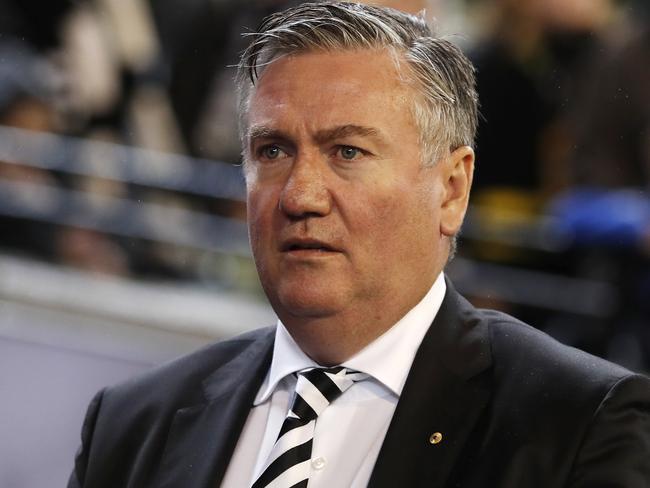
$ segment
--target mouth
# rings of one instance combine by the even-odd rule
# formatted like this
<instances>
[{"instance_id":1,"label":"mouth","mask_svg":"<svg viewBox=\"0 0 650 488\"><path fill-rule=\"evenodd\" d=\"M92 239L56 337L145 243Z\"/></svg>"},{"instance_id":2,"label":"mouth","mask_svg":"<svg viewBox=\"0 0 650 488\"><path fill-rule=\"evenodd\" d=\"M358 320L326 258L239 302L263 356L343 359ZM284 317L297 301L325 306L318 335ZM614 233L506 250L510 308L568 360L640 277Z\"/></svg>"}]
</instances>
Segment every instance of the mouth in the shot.
<instances>
[{"instance_id":1,"label":"mouth","mask_svg":"<svg viewBox=\"0 0 650 488\"><path fill-rule=\"evenodd\" d=\"M281 251L285 253L297 254L300 253L309 253L313 254L322 253L329 253L340 252L340 250L325 242L313 239L289 239L282 244Z\"/></svg>"}]
</instances>

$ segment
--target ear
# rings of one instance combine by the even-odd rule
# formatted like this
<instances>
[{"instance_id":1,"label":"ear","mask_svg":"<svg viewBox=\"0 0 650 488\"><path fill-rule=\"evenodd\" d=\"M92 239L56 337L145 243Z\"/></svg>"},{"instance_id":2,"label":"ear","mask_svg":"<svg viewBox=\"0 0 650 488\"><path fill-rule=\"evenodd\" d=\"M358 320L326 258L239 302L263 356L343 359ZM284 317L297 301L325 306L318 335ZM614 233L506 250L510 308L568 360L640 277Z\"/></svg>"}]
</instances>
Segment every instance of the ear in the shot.
<instances>
[{"instance_id":1,"label":"ear","mask_svg":"<svg viewBox=\"0 0 650 488\"><path fill-rule=\"evenodd\" d=\"M461 146L450 154L446 160L442 161L444 167L442 173L444 189L444 197L441 208L440 230L442 234L450 237L456 234L459 230L462 224L468 204L469 197L473 176L475 155L473 149L468 146Z\"/></svg>"}]
</instances>

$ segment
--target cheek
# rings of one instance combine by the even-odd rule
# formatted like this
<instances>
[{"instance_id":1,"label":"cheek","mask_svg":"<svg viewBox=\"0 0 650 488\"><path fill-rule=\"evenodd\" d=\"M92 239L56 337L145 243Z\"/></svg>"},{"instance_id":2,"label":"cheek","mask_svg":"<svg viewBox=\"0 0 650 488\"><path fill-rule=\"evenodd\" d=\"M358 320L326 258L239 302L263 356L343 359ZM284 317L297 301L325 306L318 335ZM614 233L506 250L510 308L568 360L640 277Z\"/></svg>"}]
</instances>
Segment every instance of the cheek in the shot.
<instances>
[{"instance_id":1,"label":"cheek","mask_svg":"<svg viewBox=\"0 0 650 488\"><path fill-rule=\"evenodd\" d=\"M364 223L357 226L360 239L367 237L366 246L374 248L376 253L387 257L394 256L401 256L407 259L412 255L421 257L422 253L429 252L439 228L439 209L434 188L426 188L411 185L392 189L388 194L381 198L374 198L370 204L360 205L358 221Z\"/></svg>"},{"instance_id":2,"label":"cheek","mask_svg":"<svg viewBox=\"0 0 650 488\"><path fill-rule=\"evenodd\" d=\"M273 202L273 192L256 188L248 189L247 198L247 217L250 240L253 251L257 251L261 243L268 239L272 231L272 226L273 212L276 207Z\"/></svg>"},{"instance_id":3,"label":"cheek","mask_svg":"<svg viewBox=\"0 0 650 488\"><path fill-rule=\"evenodd\" d=\"M273 276L275 276L276 263L274 260L274 253L273 224L272 226L273 214L268 199L264 196L263 192L249 192L247 199L248 228L250 245L260 281L264 289L267 289L267 285L274 282Z\"/></svg>"},{"instance_id":4,"label":"cheek","mask_svg":"<svg viewBox=\"0 0 650 488\"><path fill-rule=\"evenodd\" d=\"M401 229L409 225L410 216L408 210L408 206L404 205L403 197L393 192L380 198L376 195L355 206L354 232L359 241L363 243L362 249L373 249L372 253L388 254L394 252L400 245L401 238L396 237L402 233Z\"/></svg>"}]
</instances>

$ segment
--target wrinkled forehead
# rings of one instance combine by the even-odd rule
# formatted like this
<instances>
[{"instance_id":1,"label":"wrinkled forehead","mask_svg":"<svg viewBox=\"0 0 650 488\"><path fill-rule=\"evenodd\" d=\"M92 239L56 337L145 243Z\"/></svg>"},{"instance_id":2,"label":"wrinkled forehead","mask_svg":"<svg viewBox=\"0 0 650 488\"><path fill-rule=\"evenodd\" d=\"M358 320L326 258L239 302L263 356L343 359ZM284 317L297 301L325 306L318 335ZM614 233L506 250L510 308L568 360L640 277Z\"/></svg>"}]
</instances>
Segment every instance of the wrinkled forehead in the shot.
<instances>
[{"instance_id":1,"label":"wrinkled forehead","mask_svg":"<svg viewBox=\"0 0 650 488\"><path fill-rule=\"evenodd\" d=\"M251 103L266 72L269 68L285 58L314 54L330 55L334 57L340 55L368 52L367 61L370 68L377 58L371 54L386 53L395 68L392 72L395 80L395 84L410 90L414 88L415 82L408 63L402 51L390 46L389 47L373 48L341 49L308 49L290 52L273 51L260 56L260 62L255 70L253 78L248 77L244 80L240 72L240 84L238 96L240 138L243 144L247 136L249 128ZM417 89L410 93L411 97L417 96ZM378 66L375 72L379 73L385 70Z\"/></svg>"}]
</instances>

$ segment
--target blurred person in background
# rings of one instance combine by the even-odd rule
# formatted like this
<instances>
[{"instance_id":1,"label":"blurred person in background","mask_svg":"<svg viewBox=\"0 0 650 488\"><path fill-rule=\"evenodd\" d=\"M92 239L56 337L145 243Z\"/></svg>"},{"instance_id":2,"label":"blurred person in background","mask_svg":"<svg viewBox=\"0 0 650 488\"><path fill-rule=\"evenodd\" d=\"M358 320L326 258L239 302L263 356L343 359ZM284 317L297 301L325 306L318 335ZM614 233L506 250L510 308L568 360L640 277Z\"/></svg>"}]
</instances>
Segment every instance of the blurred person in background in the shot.
<instances>
[{"instance_id":1,"label":"blurred person in background","mask_svg":"<svg viewBox=\"0 0 650 488\"><path fill-rule=\"evenodd\" d=\"M567 110L592 81L590 66L605 43L606 30L617 18L612 0L523 1L500 0L483 7L487 17L493 19L484 39L480 39L471 55L477 67L477 86L482 98L477 147L481 160L487 162L484 170L479 168L476 175L476 190L507 188L517 189L532 196L545 197L565 187L568 181L569 170L560 165L572 141L566 122ZM504 146L511 148L507 153L502 150Z\"/></svg>"},{"instance_id":2,"label":"blurred person in background","mask_svg":"<svg viewBox=\"0 0 650 488\"><path fill-rule=\"evenodd\" d=\"M650 364L650 308L647 303L650 292L650 146L648 135L650 124L650 29L648 5L640 3L630 5L628 21L612 30L609 43L600 51L590 67L589 83L568 111L567 121L575 139L563 163L569 172L571 186L549 202L548 211L557 219L559 227L572 238L575 274L613 282L620 293L617 308L608 320L602 354L633 369L647 369Z\"/></svg>"},{"instance_id":3,"label":"blurred person in background","mask_svg":"<svg viewBox=\"0 0 650 488\"><path fill-rule=\"evenodd\" d=\"M38 131L56 131L56 111L51 103L53 88L48 77L50 71L46 62L24 42L5 38L0 44L0 126L5 126ZM2 213L0 217L0 247L16 252L31 253L46 258L52 258L54 253L52 237L55 231L54 227L13 217ZM0 182L7 184L14 182L26 182L55 185L57 180L51 172L42 169L0 161Z\"/></svg>"},{"instance_id":4,"label":"blurred person in background","mask_svg":"<svg viewBox=\"0 0 650 488\"><path fill-rule=\"evenodd\" d=\"M613 304L607 313L585 316L521 307L494 298L489 289L476 301L523 316L561 340L639 370L648 370L650 356L645 352L650 346L646 331L631 341L624 323L648 323L648 314L639 306L648 295L646 272L647 260L640 250L646 240L650 208L645 194L611 194L613 188L647 188L644 166L647 156L648 66L647 9L642 2L502 0L495 2L470 2L483 23L484 35L475 40L470 55L477 67L477 84L482 104L477 140L477 156L480 161L474 183L473 212L478 229L463 247L466 256L508 266L550 272L614 285ZM525 233L528 228L540 230L534 246L512 244L507 236ZM619 341L611 341L620 331L630 345L621 349Z\"/></svg>"},{"instance_id":5,"label":"blurred person in background","mask_svg":"<svg viewBox=\"0 0 650 488\"><path fill-rule=\"evenodd\" d=\"M480 16L484 33L474 40L469 54L477 68L477 89L481 97L481 114L477 136L477 155L483 163L477 168L474 185L474 205L481 209L480 218L486 222L486 232L508 231L508 224L523 226L533 224L541 214L548 199L569 184L570 167L566 166L566 157L575 140L567 120L569 107L576 103L582 91L591 83L590 66L605 42L604 38L608 27L614 23L617 16L612 0L575 0L559 1L527 0L499 0L495 2L484 2L479 0L471 3L474 16ZM473 255L480 259L532 267L540 264L539 256L533 252L479 242L477 246L467 246Z\"/></svg>"},{"instance_id":6,"label":"blurred person in background","mask_svg":"<svg viewBox=\"0 0 650 488\"><path fill-rule=\"evenodd\" d=\"M114 164L117 157L135 157L120 149L121 145L141 147L155 151L180 153L185 151L166 93L165 72L148 2L137 0L123 5L113 0L90 0L82 2L57 1L49 3L47 9L37 9L32 2L7 2L0 6L0 49L2 53L0 64L0 125L21 130L21 137L29 138L30 130L61 135L56 145L61 154L37 153L38 144L33 143L29 161L7 161L0 169L0 175L14 182L13 187L29 199L27 187L16 182L32 183L28 190L35 193L30 201L36 202L45 195L57 196L46 219L11 215L11 208L0 224L3 228L0 246L8 252L34 256L88 271L117 275L180 278L188 276L165 247L147 240L116 236L100 228L64 225L63 220L76 218L70 208L94 217L94 223L109 220L127 198L139 201L154 200L171 207L203 207L203 203L186 195L172 195L168 192L103 177L88 176L97 168L102 175L118 172L123 165ZM107 142L113 153L100 144L78 144L64 136L82 137L90 141ZM80 209L70 203L75 192L85 198L86 208ZM53 159L56 170L44 170L38 167L51 165ZM149 171L162 171L154 166Z\"/></svg>"},{"instance_id":7,"label":"blurred person in background","mask_svg":"<svg viewBox=\"0 0 650 488\"><path fill-rule=\"evenodd\" d=\"M561 344L505 314L473 308L443 276L467 207L474 166L473 140L477 121L477 104L472 65L459 48L433 34L422 19L388 9L343 3L304 4L266 18L252 37L239 65L241 136L244 150L250 239L260 279L279 320L276 326L218 343L120 385L103 389L90 404L70 487L160 486L221 487L446 486L515 488L524 486L587 487L602 485L641 488L650 484L650 379Z\"/></svg>"},{"instance_id":8,"label":"blurred person in background","mask_svg":"<svg viewBox=\"0 0 650 488\"><path fill-rule=\"evenodd\" d=\"M0 65L0 126L33 132L59 133L64 129L63 115L57 102L61 89L58 82L60 74L51 62L32 48L24 41L5 41L0 44L0 56L4 60ZM0 245L4 250L25 255L31 254L46 259L88 270L117 274L127 274L126 255L109 236L85 229L56 225L12 216L10 212L0 217ZM46 192L50 189L63 188L70 183L59 173L19 161L0 162L0 183L21 187L21 197L39 201L42 192Z\"/></svg>"}]
</instances>

